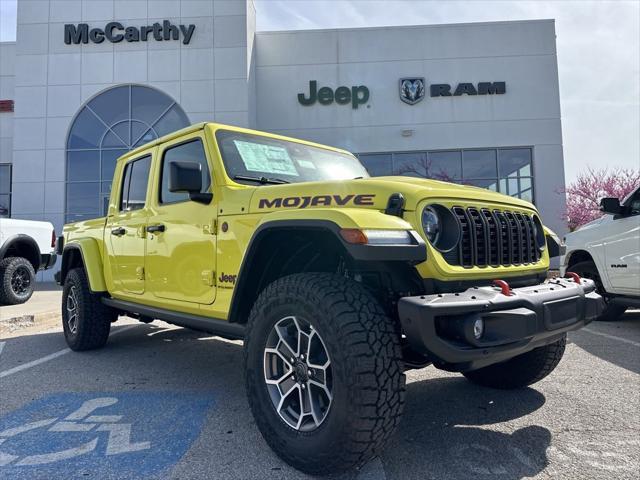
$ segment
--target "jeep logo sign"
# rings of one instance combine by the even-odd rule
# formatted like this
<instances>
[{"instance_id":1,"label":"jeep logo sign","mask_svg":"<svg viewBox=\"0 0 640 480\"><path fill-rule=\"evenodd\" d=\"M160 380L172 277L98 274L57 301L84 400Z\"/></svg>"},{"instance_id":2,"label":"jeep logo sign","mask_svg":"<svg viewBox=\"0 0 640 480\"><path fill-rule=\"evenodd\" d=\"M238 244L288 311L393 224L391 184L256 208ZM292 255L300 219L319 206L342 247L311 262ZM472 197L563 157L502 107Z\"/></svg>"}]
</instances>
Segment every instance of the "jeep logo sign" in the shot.
<instances>
[{"instance_id":1,"label":"jeep logo sign","mask_svg":"<svg viewBox=\"0 0 640 480\"><path fill-rule=\"evenodd\" d=\"M322 105L329 105L335 102L340 105L345 105L350 103L353 109L357 109L361 105L368 102L370 95L368 87L362 85L349 87L343 86L338 87L335 91L329 87L322 87L318 90L317 80L313 80L309 82L309 93L306 97L304 93L299 93L297 97L300 104L306 106L314 105L316 101Z\"/></svg>"},{"instance_id":2,"label":"jeep logo sign","mask_svg":"<svg viewBox=\"0 0 640 480\"><path fill-rule=\"evenodd\" d=\"M178 40L182 37L182 44L189 44L196 27L192 24L175 26L169 20L164 20L162 24L156 22L152 25L148 26L135 27L131 26L127 27L118 22L108 22L104 28L89 28L89 24L83 23L75 25L67 23L64 27L64 43L68 45L81 43L86 44L90 42L100 44L106 40L112 43L118 43L124 40L130 42L148 41L150 37L157 41L163 41Z\"/></svg>"}]
</instances>

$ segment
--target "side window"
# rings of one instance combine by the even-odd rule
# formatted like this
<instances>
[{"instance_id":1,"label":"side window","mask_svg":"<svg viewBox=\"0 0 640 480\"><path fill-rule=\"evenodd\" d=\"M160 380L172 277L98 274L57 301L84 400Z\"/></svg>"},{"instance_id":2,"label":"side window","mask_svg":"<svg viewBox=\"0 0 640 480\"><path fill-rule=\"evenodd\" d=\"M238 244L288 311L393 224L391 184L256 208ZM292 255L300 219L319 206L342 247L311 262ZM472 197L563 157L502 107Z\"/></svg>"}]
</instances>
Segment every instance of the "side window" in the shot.
<instances>
[{"instance_id":1,"label":"side window","mask_svg":"<svg viewBox=\"0 0 640 480\"><path fill-rule=\"evenodd\" d=\"M169 182L169 163L173 161L178 161L195 162L201 164L202 180L202 194L209 190L211 183L211 177L203 144L200 138L192 141L167 149L164 153L162 161L161 172L161 181L160 196L159 200L161 204L175 203L186 201L189 197L187 193L183 192L170 192L168 188Z\"/></svg>"},{"instance_id":2,"label":"side window","mask_svg":"<svg viewBox=\"0 0 640 480\"><path fill-rule=\"evenodd\" d=\"M151 156L148 156L128 163L125 167L121 192L120 211L132 211L144 208L148 183L151 161Z\"/></svg>"}]
</instances>

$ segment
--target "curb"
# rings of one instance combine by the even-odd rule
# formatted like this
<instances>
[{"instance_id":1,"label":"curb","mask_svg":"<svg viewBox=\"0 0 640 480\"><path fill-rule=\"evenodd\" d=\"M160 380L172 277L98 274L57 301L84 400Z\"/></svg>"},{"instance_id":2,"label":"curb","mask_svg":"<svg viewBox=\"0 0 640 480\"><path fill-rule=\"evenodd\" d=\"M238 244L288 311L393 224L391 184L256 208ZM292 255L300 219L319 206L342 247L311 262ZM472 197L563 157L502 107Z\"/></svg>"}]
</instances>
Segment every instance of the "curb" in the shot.
<instances>
[{"instance_id":1,"label":"curb","mask_svg":"<svg viewBox=\"0 0 640 480\"><path fill-rule=\"evenodd\" d=\"M3 331L13 332L25 328L32 327L44 322L60 318L60 312L52 310L53 311L40 312L33 314L26 314L0 319L0 332Z\"/></svg>"}]
</instances>

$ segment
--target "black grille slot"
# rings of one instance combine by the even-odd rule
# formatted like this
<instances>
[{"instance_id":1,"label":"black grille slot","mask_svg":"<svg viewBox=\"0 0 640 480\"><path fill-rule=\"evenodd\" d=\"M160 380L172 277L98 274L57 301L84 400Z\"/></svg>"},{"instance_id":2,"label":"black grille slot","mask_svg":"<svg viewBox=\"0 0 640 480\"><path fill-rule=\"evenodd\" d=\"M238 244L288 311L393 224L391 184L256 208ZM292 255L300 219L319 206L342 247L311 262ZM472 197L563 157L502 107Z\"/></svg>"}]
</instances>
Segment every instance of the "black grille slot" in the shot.
<instances>
[{"instance_id":1,"label":"black grille slot","mask_svg":"<svg viewBox=\"0 0 640 480\"><path fill-rule=\"evenodd\" d=\"M528 231L530 232L529 239L529 243L528 248L530 252L531 262L532 263L539 261L540 257L540 252L537 247L535 231L533 220L531 217L525 215L524 219L526 223Z\"/></svg>"},{"instance_id":2,"label":"black grille slot","mask_svg":"<svg viewBox=\"0 0 640 480\"><path fill-rule=\"evenodd\" d=\"M472 224L471 229L472 233L475 237L475 257L476 259L475 264L478 266L487 266L488 262L488 229L484 218L476 208L468 208L467 212L470 218Z\"/></svg>"},{"instance_id":3,"label":"black grille slot","mask_svg":"<svg viewBox=\"0 0 640 480\"><path fill-rule=\"evenodd\" d=\"M488 261L490 265L495 266L500 264L502 245L502 240L499 231L497 220L493 213L486 209L482 209L481 213L486 222L488 235Z\"/></svg>"},{"instance_id":4,"label":"black grille slot","mask_svg":"<svg viewBox=\"0 0 640 480\"><path fill-rule=\"evenodd\" d=\"M512 260L512 264L519 265L523 263L522 260L523 255L522 248L522 232L518 223L513 213L509 212L505 212L505 216L509 225L509 229L511 233Z\"/></svg>"},{"instance_id":5,"label":"black grille slot","mask_svg":"<svg viewBox=\"0 0 640 480\"><path fill-rule=\"evenodd\" d=\"M500 228L500 233L502 248L501 265L511 265L513 256L512 240L511 231L509 227L509 224L504 213L500 211L493 211L498 221Z\"/></svg>"},{"instance_id":6,"label":"black grille slot","mask_svg":"<svg viewBox=\"0 0 640 480\"><path fill-rule=\"evenodd\" d=\"M467 267L471 267L474 265L473 246L470 222L464 209L459 207L454 207L453 211L459 221L461 229L461 238L457 249L458 257L453 265L459 265Z\"/></svg>"},{"instance_id":7,"label":"black grille slot","mask_svg":"<svg viewBox=\"0 0 640 480\"><path fill-rule=\"evenodd\" d=\"M457 248L444 255L444 259L451 265L458 265L469 268L475 266L479 267L494 266L524 265L538 262L541 256L536 244L535 229L533 221L530 216L517 212L473 208L453 207L452 211L460 223L461 231L461 240Z\"/></svg>"}]
</instances>

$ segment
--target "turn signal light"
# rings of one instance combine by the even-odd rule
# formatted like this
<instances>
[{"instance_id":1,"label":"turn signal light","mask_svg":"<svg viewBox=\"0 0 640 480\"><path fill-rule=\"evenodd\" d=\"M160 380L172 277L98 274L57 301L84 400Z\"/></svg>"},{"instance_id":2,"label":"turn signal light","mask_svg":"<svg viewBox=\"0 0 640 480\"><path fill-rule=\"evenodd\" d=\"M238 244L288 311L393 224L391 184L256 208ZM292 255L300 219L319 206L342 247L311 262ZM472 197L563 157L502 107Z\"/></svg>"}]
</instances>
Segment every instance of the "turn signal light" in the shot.
<instances>
[{"instance_id":1,"label":"turn signal light","mask_svg":"<svg viewBox=\"0 0 640 480\"><path fill-rule=\"evenodd\" d=\"M356 244L365 244L377 246L391 246L416 245L412 232L405 230L364 229L366 230L354 229L341 229L340 233L342 237L347 243Z\"/></svg>"},{"instance_id":2,"label":"turn signal light","mask_svg":"<svg viewBox=\"0 0 640 480\"><path fill-rule=\"evenodd\" d=\"M368 238L362 230L356 229L341 229L340 232L341 237L348 243L353 244L368 244Z\"/></svg>"}]
</instances>

